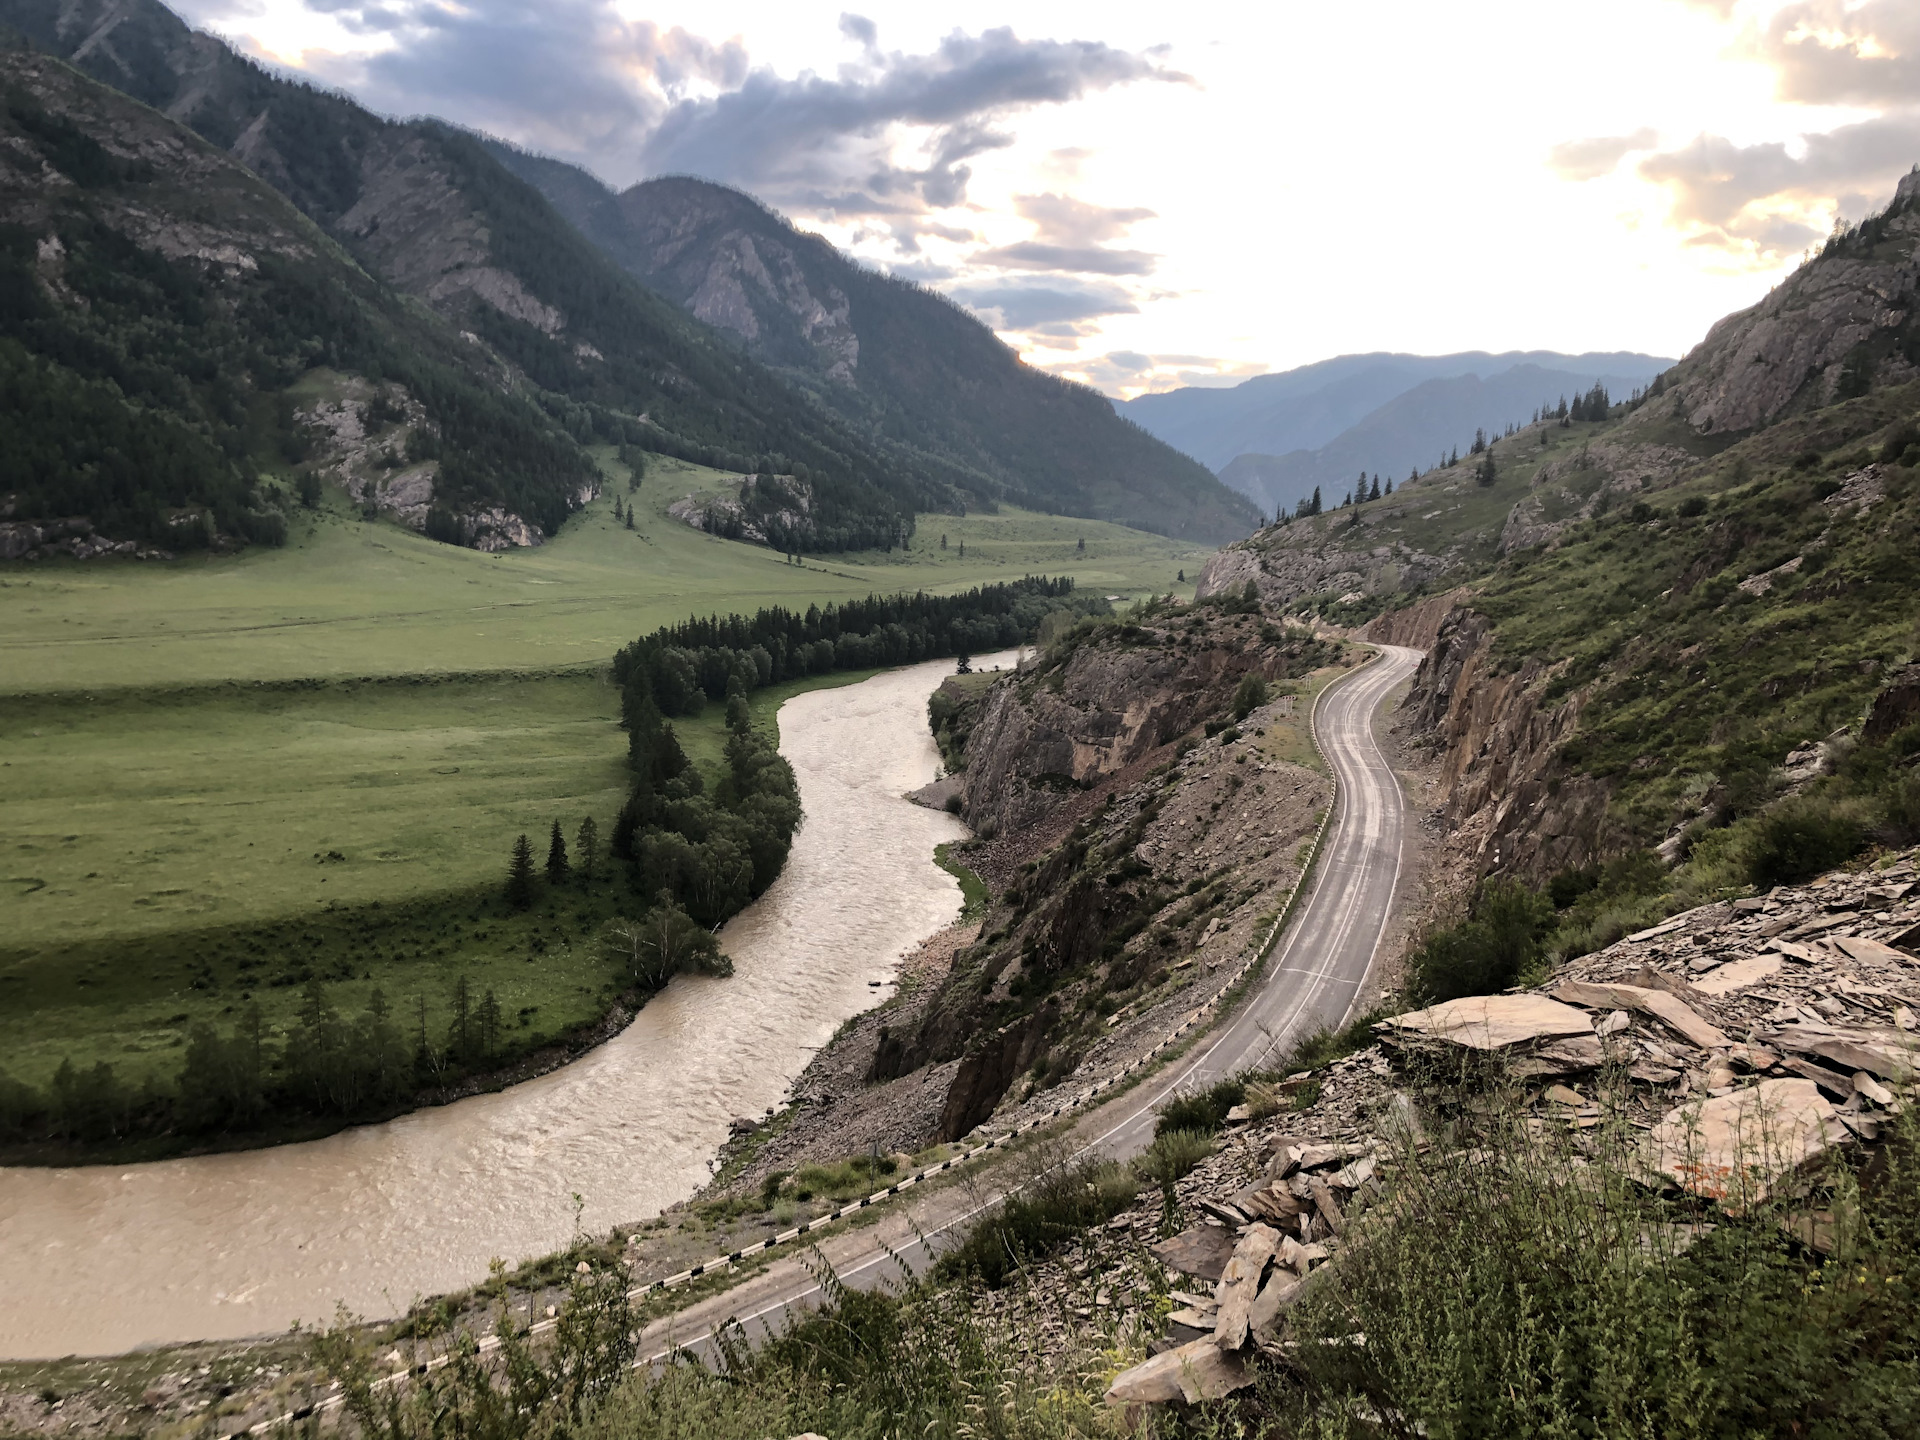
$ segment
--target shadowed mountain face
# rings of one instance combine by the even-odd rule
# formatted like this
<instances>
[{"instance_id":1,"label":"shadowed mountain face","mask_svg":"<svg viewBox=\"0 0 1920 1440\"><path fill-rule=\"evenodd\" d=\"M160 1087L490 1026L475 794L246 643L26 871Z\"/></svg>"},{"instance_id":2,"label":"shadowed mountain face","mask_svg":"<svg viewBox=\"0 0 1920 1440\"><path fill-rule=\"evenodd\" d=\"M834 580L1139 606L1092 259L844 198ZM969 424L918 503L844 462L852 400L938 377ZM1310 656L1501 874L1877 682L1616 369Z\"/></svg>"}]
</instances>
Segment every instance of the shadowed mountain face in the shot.
<instances>
[{"instance_id":1,"label":"shadowed mountain face","mask_svg":"<svg viewBox=\"0 0 1920 1440\"><path fill-rule=\"evenodd\" d=\"M540 408L562 441L629 443L730 469L806 477L806 523L783 540L797 550L897 543L915 511L946 503L954 492L924 468L903 466L718 333L623 272L470 134L433 121L389 123L346 99L272 76L151 0L0 0L0 25L187 127L274 187L379 280L422 301L471 339L479 354Z\"/></svg>"},{"instance_id":2,"label":"shadowed mountain face","mask_svg":"<svg viewBox=\"0 0 1920 1440\"><path fill-rule=\"evenodd\" d=\"M1586 391L1597 381L1621 396L1648 383L1672 362L1634 353L1559 354L1554 352L1467 353L1434 357L1374 353L1339 357L1275 375L1260 376L1228 389L1189 388L1137 398L1120 406L1121 414L1216 469L1228 484L1270 510L1294 504L1318 486L1349 483L1360 470L1401 477L1415 464L1425 469L1452 446L1466 447L1478 427L1497 434L1509 423L1523 423L1539 407Z\"/></svg>"},{"instance_id":3,"label":"shadowed mountain face","mask_svg":"<svg viewBox=\"0 0 1920 1440\"><path fill-rule=\"evenodd\" d=\"M1188 457L1119 417L1098 393L1030 369L980 321L934 292L869 271L740 192L684 176L647 181L617 195L576 167L494 144L492 153L530 183L622 268L707 323L738 336L753 354L805 388L891 459L983 500L1002 499L1047 511L1096 517L1182 537L1219 541L1245 533L1255 509Z\"/></svg>"}]
</instances>

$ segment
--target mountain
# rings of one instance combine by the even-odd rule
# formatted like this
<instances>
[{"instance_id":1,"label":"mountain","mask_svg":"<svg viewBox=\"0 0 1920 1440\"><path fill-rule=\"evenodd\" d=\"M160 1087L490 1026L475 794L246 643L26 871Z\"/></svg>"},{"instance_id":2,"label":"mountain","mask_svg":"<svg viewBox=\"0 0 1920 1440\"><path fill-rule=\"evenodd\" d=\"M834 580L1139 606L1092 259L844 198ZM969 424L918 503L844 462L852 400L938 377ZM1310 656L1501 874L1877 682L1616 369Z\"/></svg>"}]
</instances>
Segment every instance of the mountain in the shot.
<instances>
[{"instance_id":1,"label":"mountain","mask_svg":"<svg viewBox=\"0 0 1920 1440\"><path fill-rule=\"evenodd\" d=\"M646 181L617 194L577 167L493 142L491 154L530 183L618 265L701 320L739 337L755 357L778 370L887 456L961 493L1053 512L1107 519L1152 531L1214 541L1238 538L1255 519L1254 508L1179 451L1118 416L1097 392L1030 368L983 323L933 291L871 271L741 192L686 176Z\"/></svg>"},{"instance_id":2,"label":"mountain","mask_svg":"<svg viewBox=\"0 0 1920 1440\"><path fill-rule=\"evenodd\" d=\"M895 543L915 511L945 501L952 491L926 469L903 466L718 333L626 275L470 134L433 121L391 123L338 96L273 76L208 35L194 33L155 0L0 0L0 25L159 112L189 129L277 190L366 272L471 338L471 369L496 371L494 380L545 413L541 425L569 449L568 478L526 517L551 530L594 474L580 446L591 441L628 444L773 477L750 497L789 522L778 538L795 550ZM86 129L90 100L76 96L71 122ZM250 380L242 389L247 404L274 388ZM215 231L240 217L209 215Z\"/></svg>"},{"instance_id":3,"label":"mountain","mask_svg":"<svg viewBox=\"0 0 1920 1440\"><path fill-rule=\"evenodd\" d=\"M1322 446L1278 455L1242 452L1220 471L1222 480L1262 504L1269 514L1295 507L1320 487L1330 503L1363 472L1399 480L1415 467L1425 469L1444 461L1450 449L1467 450L1476 429L1498 436L1511 424L1527 424L1538 410L1589 390L1596 383L1623 397L1653 378L1644 373L1590 375L1524 363L1483 378L1472 373L1426 380L1392 398Z\"/></svg>"},{"instance_id":4,"label":"mountain","mask_svg":"<svg viewBox=\"0 0 1920 1440\"><path fill-rule=\"evenodd\" d=\"M1495 354L1472 352L1430 357L1385 353L1343 356L1221 389L1193 387L1135 398L1116 407L1128 418L1216 470L1230 485L1270 509L1283 502L1269 492L1267 476L1275 476L1283 489L1296 483L1294 475L1311 470L1304 492L1333 478L1349 478L1361 468L1387 475L1430 463L1440 448L1469 441L1476 427L1496 431L1528 419L1539 404L1587 390L1597 381L1622 394L1646 384L1672 361L1621 351L1573 355L1536 351ZM1490 391L1465 384L1430 392L1401 412L1384 409L1425 384L1470 380L1494 385ZM1339 442L1325 469L1295 458L1295 452L1315 452ZM1241 456L1260 457L1236 468L1232 464ZM1429 427L1410 437L1407 424ZM1548 387L1527 391L1529 381ZM1529 371L1551 372L1545 380ZM1510 383L1498 383L1517 370Z\"/></svg>"},{"instance_id":5,"label":"mountain","mask_svg":"<svg viewBox=\"0 0 1920 1440\"><path fill-rule=\"evenodd\" d=\"M418 523L465 514L469 539L484 541L558 523L596 474L590 460L538 404L506 387L500 366L451 326L370 275L303 213L230 156L164 117L42 54L0 50L0 424L0 553L23 554L52 539L84 539L89 547L189 549L221 540L275 543L283 537L294 468L320 441L310 404L346 383L302 378L352 375L360 419L376 417L394 452L408 451Z\"/></svg>"}]
</instances>

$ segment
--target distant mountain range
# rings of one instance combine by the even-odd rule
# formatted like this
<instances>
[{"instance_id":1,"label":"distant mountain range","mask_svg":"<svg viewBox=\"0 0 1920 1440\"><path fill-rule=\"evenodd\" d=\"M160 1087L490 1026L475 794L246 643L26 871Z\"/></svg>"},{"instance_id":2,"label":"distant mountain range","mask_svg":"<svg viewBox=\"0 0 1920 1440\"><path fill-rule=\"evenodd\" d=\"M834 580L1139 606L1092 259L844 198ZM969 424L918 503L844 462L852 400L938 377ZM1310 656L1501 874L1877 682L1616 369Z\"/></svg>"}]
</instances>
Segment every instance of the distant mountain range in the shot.
<instances>
[{"instance_id":1,"label":"distant mountain range","mask_svg":"<svg viewBox=\"0 0 1920 1440\"><path fill-rule=\"evenodd\" d=\"M17 344L60 432L15 415L0 507L18 523L87 515L101 533L162 544L209 523L222 540L271 537L275 497L301 423L285 420L303 371L332 373L394 432L390 454L407 453L405 520L471 539L483 514L494 537L553 530L598 482L588 445L621 444L780 479L750 489L762 529L795 550L895 544L915 513L1012 502L1215 542L1246 533L1256 508L1186 456L1115 415L1103 397L1028 368L984 326L938 296L867 273L746 197L702 182L661 182L617 198L586 173L524 156L438 120L386 121L345 98L270 74L152 0L0 0L8 107L0 117L11 151L2 198L21 239L0 252L17 303L0 309L0 341ZM143 371L139 314L167 329L165 371L204 370L196 387ZM137 435L141 458L103 489L98 434ZM177 175L164 160L119 163L127 152L193 158ZM151 108L126 107L101 84Z\"/></svg>"},{"instance_id":2,"label":"distant mountain range","mask_svg":"<svg viewBox=\"0 0 1920 1440\"><path fill-rule=\"evenodd\" d=\"M1380 352L1339 357L1219 389L1191 387L1121 402L1115 408L1146 430L1212 467L1225 482L1270 513L1292 507L1318 487L1349 485L1361 471L1400 478L1416 465L1424 471L1456 444L1464 450L1478 427L1492 433L1530 419L1535 409L1602 384L1619 399L1673 364L1669 359L1627 352L1562 353L1534 351L1418 356Z\"/></svg>"}]
</instances>

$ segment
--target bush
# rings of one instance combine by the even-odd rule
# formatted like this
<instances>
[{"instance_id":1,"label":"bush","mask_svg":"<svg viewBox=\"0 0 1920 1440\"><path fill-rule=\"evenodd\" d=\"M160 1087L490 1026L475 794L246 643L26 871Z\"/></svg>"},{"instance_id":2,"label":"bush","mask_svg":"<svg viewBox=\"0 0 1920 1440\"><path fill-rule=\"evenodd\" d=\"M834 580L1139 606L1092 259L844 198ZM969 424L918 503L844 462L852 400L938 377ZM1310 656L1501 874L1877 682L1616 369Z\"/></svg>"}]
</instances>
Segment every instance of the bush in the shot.
<instances>
[{"instance_id":1,"label":"bush","mask_svg":"<svg viewBox=\"0 0 1920 1440\"><path fill-rule=\"evenodd\" d=\"M1229 1110L1244 1102L1246 1088L1244 1078L1227 1078L1197 1093L1173 1096L1161 1106L1156 1127L1156 1137L1178 1131L1211 1135L1222 1128Z\"/></svg>"},{"instance_id":2,"label":"bush","mask_svg":"<svg viewBox=\"0 0 1920 1440\"><path fill-rule=\"evenodd\" d=\"M1132 1161L1133 1170L1141 1183L1161 1187L1171 1184L1186 1176L1203 1160L1213 1153L1214 1143L1211 1134L1198 1130L1163 1130L1157 1133L1153 1144Z\"/></svg>"},{"instance_id":3,"label":"bush","mask_svg":"<svg viewBox=\"0 0 1920 1440\"><path fill-rule=\"evenodd\" d=\"M1048 1170L1007 1199L997 1211L974 1228L960 1245L941 1258L937 1273L950 1276L973 1274L993 1288L999 1288L1017 1269L1048 1256L1092 1227L1101 1224L1131 1204L1136 1192L1132 1175L1114 1162L1090 1162Z\"/></svg>"},{"instance_id":4,"label":"bush","mask_svg":"<svg viewBox=\"0 0 1920 1440\"><path fill-rule=\"evenodd\" d=\"M1543 958L1542 939L1553 919L1552 902L1513 883L1489 880L1480 888L1466 924L1432 933L1413 958L1410 988L1415 998L1427 1005L1465 996L1494 993L1516 984Z\"/></svg>"},{"instance_id":5,"label":"bush","mask_svg":"<svg viewBox=\"0 0 1920 1440\"><path fill-rule=\"evenodd\" d=\"M1798 797L1784 802L1757 819L1745 845L1745 862L1750 881L1758 887L1802 883L1849 860L1864 847L1869 833L1859 803L1832 799L1823 794Z\"/></svg>"},{"instance_id":6,"label":"bush","mask_svg":"<svg viewBox=\"0 0 1920 1440\"><path fill-rule=\"evenodd\" d=\"M1232 707L1233 716L1236 722L1245 720L1250 712L1268 703L1269 690L1265 678L1257 673L1249 673L1242 678L1235 692Z\"/></svg>"}]
</instances>

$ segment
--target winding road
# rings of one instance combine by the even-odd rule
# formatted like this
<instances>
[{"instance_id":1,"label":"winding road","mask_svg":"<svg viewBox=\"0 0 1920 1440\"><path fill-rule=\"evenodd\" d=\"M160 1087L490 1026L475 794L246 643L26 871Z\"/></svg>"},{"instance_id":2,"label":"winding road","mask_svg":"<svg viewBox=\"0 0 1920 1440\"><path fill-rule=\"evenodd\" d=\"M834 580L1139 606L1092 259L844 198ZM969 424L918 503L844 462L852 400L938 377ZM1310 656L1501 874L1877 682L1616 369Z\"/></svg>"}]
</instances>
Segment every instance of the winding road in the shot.
<instances>
[{"instance_id":1,"label":"winding road","mask_svg":"<svg viewBox=\"0 0 1920 1440\"><path fill-rule=\"evenodd\" d=\"M1156 1108L1170 1096L1270 1062L1310 1033L1345 1022L1361 989L1393 911L1406 847L1406 808L1399 784L1373 730L1375 716L1388 696L1414 672L1421 652L1382 644L1378 658L1323 691L1314 716L1319 747L1338 779L1338 809L1324 837L1312 886L1253 993L1236 1012L1166 1071L1082 1115L1064 1138L1072 1157L1095 1155L1124 1160L1144 1150L1152 1140ZM822 1291L814 1272L823 1260L843 1284L865 1290L900 1278L903 1267L918 1271L1009 1192L1013 1168L1003 1161L966 1183L936 1190L872 1226L830 1237L811 1251L784 1258L740 1284L651 1324L640 1337L641 1362L661 1360L676 1350L704 1354L716 1329L738 1322L752 1336L780 1329L792 1313L818 1305Z\"/></svg>"}]
</instances>

